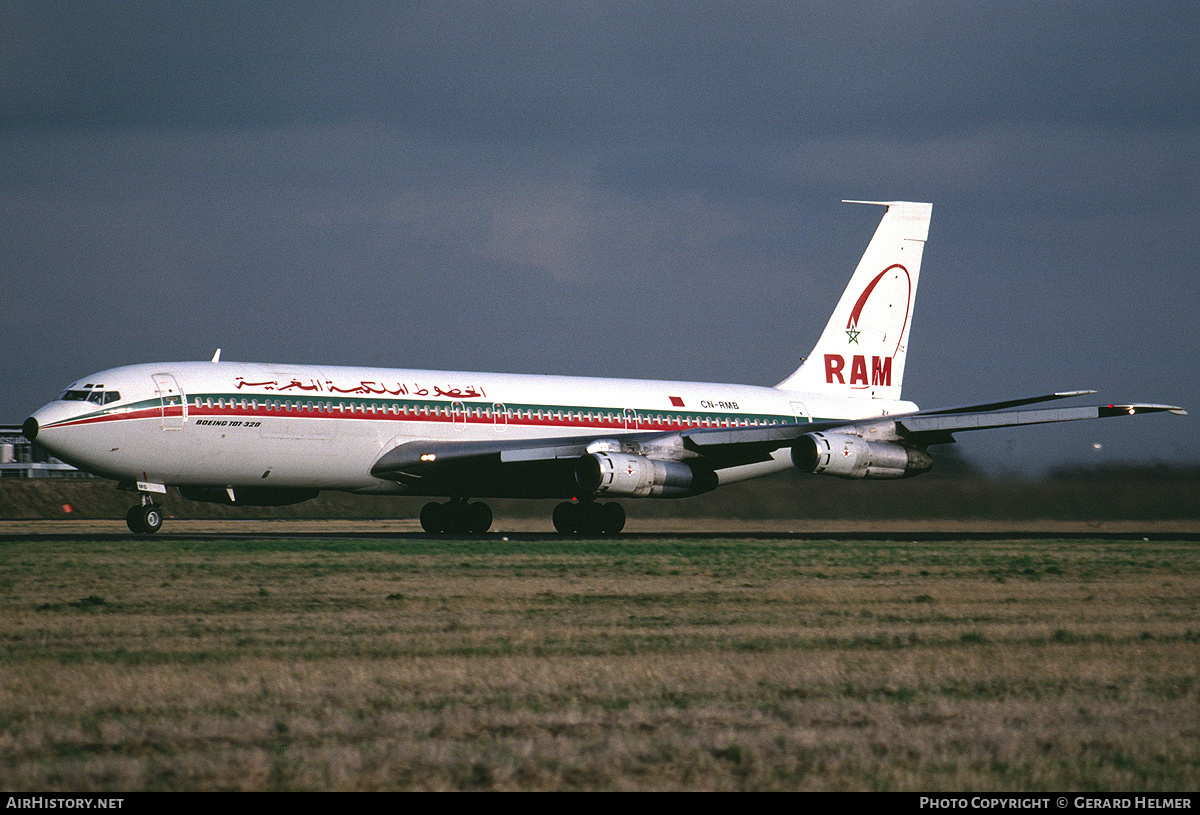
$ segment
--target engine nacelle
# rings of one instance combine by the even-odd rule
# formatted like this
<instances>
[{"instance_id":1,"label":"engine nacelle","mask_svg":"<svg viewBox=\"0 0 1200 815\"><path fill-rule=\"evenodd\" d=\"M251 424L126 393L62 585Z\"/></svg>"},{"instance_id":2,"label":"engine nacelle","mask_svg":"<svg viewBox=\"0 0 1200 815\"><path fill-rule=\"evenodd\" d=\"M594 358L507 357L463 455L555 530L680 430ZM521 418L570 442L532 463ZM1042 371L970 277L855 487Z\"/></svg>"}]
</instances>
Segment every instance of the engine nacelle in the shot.
<instances>
[{"instance_id":1,"label":"engine nacelle","mask_svg":"<svg viewBox=\"0 0 1200 815\"><path fill-rule=\"evenodd\" d=\"M585 494L604 494L634 497L685 497L709 491L718 486L715 472L696 469L682 461L652 459L641 456L619 453L596 452L578 458L575 470L577 483Z\"/></svg>"},{"instance_id":2,"label":"engine nacelle","mask_svg":"<svg viewBox=\"0 0 1200 815\"><path fill-rule=\"evenodd\" d=\"M188 500L236 506L280 506L300 503L316 497L320 491L313 489L274 487L236 487L232 489L233 495L232 500L229 488L204 486L181 486L177 488L180 495Z\"/></svg>"},{"instance_id":3,"label":"engine nacelle","mask_svg":"<svg viewBox=\"0 0 1200 815\"><path fill-rule=\"evenodd\" d=\"M805 472L827 474L847 479L866 478L878 479L906 477L926 472L933 466L933 459L927 452L892 442L869 442L857 436L845 434L816 432L803 435L792 445L792 460L797 469Z\"/></svg>"}]
</instances>

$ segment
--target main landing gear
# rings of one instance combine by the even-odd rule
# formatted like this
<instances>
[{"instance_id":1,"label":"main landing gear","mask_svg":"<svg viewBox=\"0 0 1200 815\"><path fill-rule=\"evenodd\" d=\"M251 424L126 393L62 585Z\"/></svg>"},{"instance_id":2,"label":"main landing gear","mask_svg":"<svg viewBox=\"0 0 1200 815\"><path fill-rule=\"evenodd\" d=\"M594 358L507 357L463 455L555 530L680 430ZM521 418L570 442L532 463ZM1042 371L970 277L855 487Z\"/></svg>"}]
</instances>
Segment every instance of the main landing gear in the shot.
<instances>
[{"instance_id":1,"label":"main landing gear","mask_svg":"<svg viewBox=\"0 0 1200 815\"><path fill-rule=\"evenodd\" d=\"M445 503L432 502L425 505L420 514L420 520L423 530L432 533L469 533L482 534L490 529L493 517L490 507L482 502L468 503L466 499L453 499Z\"/></svg>"},{"instance_id":2,"label":"main landing gear","mask_svg":"<svg viewBox=\"0 0 1200 815\"><path fill-rule=\"evenodd\" d=\"M162 507L152 502L148 496L143 496L143 503L130 508L126 516L127 525L134 534L153 534L161 528L163 520Z\"/></svg>"},{"instance_id":3,"label":"main landing gear","mask_svg":"<svg viewBox=\"0 0 1200 815\"><path fill-rule=\"evenodd\" d=\"M620 504L613 502L602 504L589 500L577 502L565 502L558 504L553 513L553 522L556 530L562 534L616 534L622 531L626 520L625 511Z\"/></svg>"},{"instance_id":4,"label":"main landing gear","mask_svg":"<svg viewBox=\"0 0 1200 815\"><path fill-rule=\"evenodd\" d=\"M580 534L614 535L622 531L627 517L622 506L614 502L600 504L590 499L574 502L563 502L556 507L553 514L554 527L561 534L573 535ZM490 529L493 518L492 511L486 503L478 502L470 503L465 498L456 498L444 503L430 502L423 507L420 514L421 527L428 533L482 534Z\"/></svg>"}]
</instances>

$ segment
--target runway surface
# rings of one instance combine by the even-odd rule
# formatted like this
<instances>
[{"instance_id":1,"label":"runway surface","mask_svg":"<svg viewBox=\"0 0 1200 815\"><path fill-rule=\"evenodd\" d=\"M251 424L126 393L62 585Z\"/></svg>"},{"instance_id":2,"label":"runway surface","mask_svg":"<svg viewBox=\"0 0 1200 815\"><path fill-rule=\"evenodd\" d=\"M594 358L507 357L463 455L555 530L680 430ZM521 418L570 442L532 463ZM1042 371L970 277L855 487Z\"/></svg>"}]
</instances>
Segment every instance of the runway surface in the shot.
<instances>
[{"instance_id":1,"label":"runway surface","mask_svg":"<svg viewBox=\"0 0 1200 815\"><path fill-rule=\"evenodd\" d=\"M1088 522L1045 520L1029 521L932 520L922 521L863 521L792 519L630 519L625 531L611 540L686 539L913 540L1099 539L1104 540L1200 540L1200 521L1122 521ZM416 520L182 520L167 518L161 531L145 540L169 541L214 538L234 539L277 538L367 539L427 537ZM0 523L0 542L35 539L108 540L132 538L123 520L73 520L8 521ZM490 532L482 535L448 535L435 537L480 541L560 539L567 537L553 532L548 519L498 518Z\"/></svg>"}]
</instances>

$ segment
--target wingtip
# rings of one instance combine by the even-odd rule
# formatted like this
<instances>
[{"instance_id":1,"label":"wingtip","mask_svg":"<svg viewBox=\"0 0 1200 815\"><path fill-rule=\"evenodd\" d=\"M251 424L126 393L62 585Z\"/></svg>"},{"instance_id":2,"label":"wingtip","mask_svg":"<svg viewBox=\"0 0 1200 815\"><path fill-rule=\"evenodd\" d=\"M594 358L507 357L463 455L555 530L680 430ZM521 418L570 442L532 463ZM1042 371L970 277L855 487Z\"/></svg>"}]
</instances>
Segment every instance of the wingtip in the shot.
<instances>
[{"instance_id":1,"label":"wingtip","mask_svg":"<svg viewBox=\"0 0 1200 815\"><path fill-rule=\"evenodd\" d=\"M1187 416L1187 411L1181 407L1161 404L1132 403L1134 404L1110 404L1100 408L1100 416L1133 415L1146 413L1167 412L1176 415Z\"/></svg>"}]
</instances>

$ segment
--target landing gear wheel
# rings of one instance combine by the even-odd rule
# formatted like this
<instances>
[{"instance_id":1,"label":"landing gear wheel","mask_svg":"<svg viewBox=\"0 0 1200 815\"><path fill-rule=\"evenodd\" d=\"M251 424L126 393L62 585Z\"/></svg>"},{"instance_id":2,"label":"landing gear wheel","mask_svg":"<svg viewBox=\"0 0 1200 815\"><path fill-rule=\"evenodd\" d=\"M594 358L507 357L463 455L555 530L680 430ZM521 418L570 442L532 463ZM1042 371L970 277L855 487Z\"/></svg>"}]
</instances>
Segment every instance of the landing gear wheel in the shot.
<instances>
[{"instance_id":1,"label":"landing gear wheel","mask_svg":"<svg viewBox=\"0 0 1200 815\"><path fill-rule=\"evenodd\" d=\"M556 506L553 515L553 523L556 530L561 534L617 534L622 531L626 518L625 511L620 504L613 502L601 505L591 501L579 502L581 503L563 502Z\"/></svg>"},{"instance_id":2,"label":"landing gear wheel","mask_svg":"<svg viewBox=\"0 0 1200 815\"><path fill-rule=\"evenodd\" d=\"M603 533L613 535L618 534L623 530L626 520L626 514L622 506L615 502L609 502L598 508L600 511L600 528Z\"/></svg>"},{"instance_id":3,"label":"landing gear wheel","mask_svg":"<svg viewBox=\"0 0 1200 815\"><path fill-rule=\"evenodd\" d=\"M561 534L574 534L579 531L581 515L579 505L569 502L564 502L557 505L552 516L553 524L557 532Z\"/></svg>"},{"instance_id":4,"label":"landing gear wheel","mask_svg":"<svg viewBox=\"0 0 1200 815\"><path fill-rule=\"evenodd\" d=\"M423 506L420 515L420 519L421 525L424 531L435 534L443 532L446 514L445 509L445 505L435 502L430 502Z\"/></svg>"},{"instance_id":5,"label":"landing gear wheel","mask_svg":"<svg viewBox=\"0 0 1200 815\"><path fill-rule=\"evenodd\" d=\"M478 534L486 533L490 529L493 519L493 515L490 507L485 503L478 502L468 505L466 517L469 527L468 531Z\"/></svg>"},{"instance_id":6,"label":"landing gear wheel","mask_svg":"<svg viewBox=\"0 0 1200 815\"><path fill-rule=\"evenodd\" d=\"M127 524L131 531L137 534L153 534L161 528L163 519L161 506L152 503L132 507L127 513L126 518Z\"/></svg>"},{"instance_id":7,"label":"landing gear wheel","mask_svg":"<svg viewBox=\"0 0 1200 815\"><path fill-rule=\"evenodd\" d=\"M141 521L145 532L150 533L155 533L161 528L163 521L161 507L155 504L150 504L141 508Z\"/></svg>"},{"instance_id":8,"label":"landing gear wheel","mask_svg":"<svg viewBox=\"0 0 1200 815\"><path fill-rule=\"evenodd\" d=\"M583 535L597 535L603 532L600 520L600 506L593 502L582 502L576 506L579 514L579 520L577 528L577 533Z\"/></svg>"},{"instance_id":9,"label":"landing gear wheel","mask_svg":"<svg viewBox=\"0 0 1200 815\"><path fill-rule=\"evenodd\" d=\"M421 525L426 532L434 534L445 533L465 533L484 534L490 529L493 519L492 511L486 503L479 502L468 504L465 500L457 499L444 503L430 502L423 507L420 516Z\"/></svg>"},{"instance_id":10,"label":"landing gear wheel","mask_svg":"<svg viewBox=\"0 0 1200 815\"><path fill-rule=\"evenodd\" d=\"M126 515L126 519L127 525L131 532L138 534L144 534L145 532L141 525L141 512L142 508L139 504L130 508Z\"/></svg>"}]
</instances>

